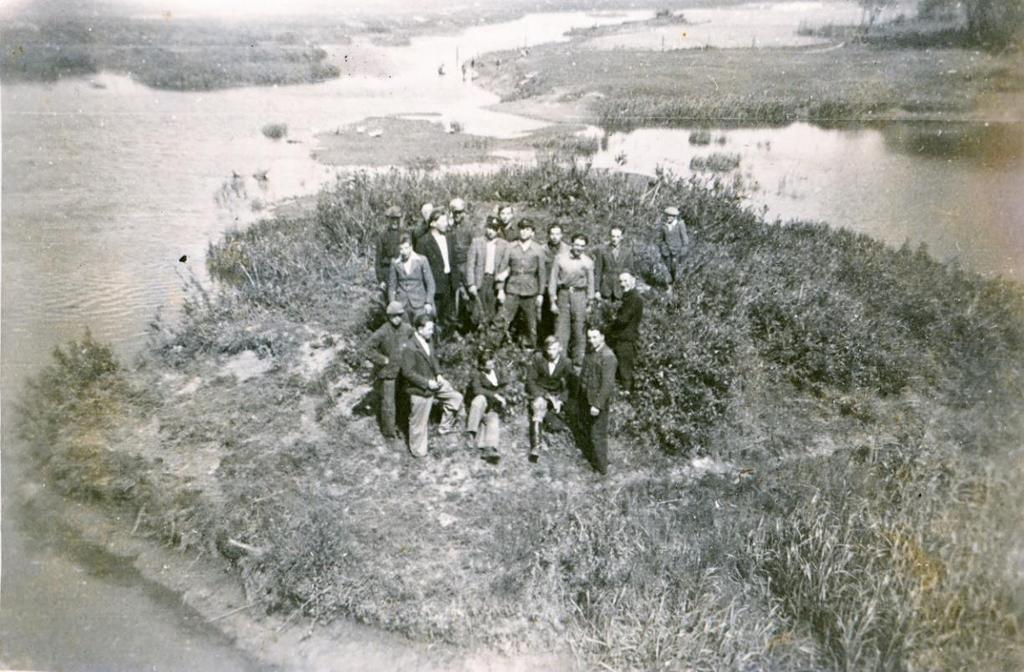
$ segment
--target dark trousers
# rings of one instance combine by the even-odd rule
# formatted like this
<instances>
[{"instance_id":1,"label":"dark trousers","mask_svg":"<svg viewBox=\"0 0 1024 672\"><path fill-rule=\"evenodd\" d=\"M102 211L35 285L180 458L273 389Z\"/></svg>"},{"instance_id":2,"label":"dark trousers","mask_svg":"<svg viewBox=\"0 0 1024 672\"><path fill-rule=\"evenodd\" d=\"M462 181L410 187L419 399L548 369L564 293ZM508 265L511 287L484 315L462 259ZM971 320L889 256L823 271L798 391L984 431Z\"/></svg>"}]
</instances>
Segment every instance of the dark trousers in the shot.
<instances>
[{"instance_id":1,"label":"dark trousers","mask_svg":"<svg viewBox=\"0 0 1024 672\"><path fill-rule=\"evenodd\" d=\"M627 391L632 389L634 380L634 369L637 352L636 342L630 341L612 342L610 345L617 358L617 363L616 375L620 388Z\"/></svg>"},{"instance_id":2,"label":"dark trousers","mask_svg":"<svg viewBox=\"0 0 1024 672\"><path fill-rule=\"evenodd\" d=\"M552 312L551 308L552 304L549 293L545 292L542 307L539 328L539 339L541 343L548 336L556 334L557 322L557 316Z\"/></svg>"},{"instance_id":3,"label":"dark trousers","mask_svg":"<svg viewBox=\"0 0 1024 672\"><path fill-rule=\"evenodd\" d=\"M590 405L583 400L579 409L580 425L584 442L584 451L595 470L602 474L607 474L608 467L607 446L607 435L609 419L609 408L601 408L599 414L596 418L590 414Z\"/></svg>"},{"instance_id":4,"label":"dark trousers","mask_svg":"<svg viewBox=\"0 0 1024 672\"><path fill-rule=\"evenodd\" d=\"M661 258L668 271L670 276L670 284L674 286L681 277L683 273L683 257L682 253L671 253Z\"/></svg>"},{"instance_id":5,"label":"dark trousers","mask_svg":"<svg viewBox=\"0 0 1024 672\"><path fill-rule=\"evenodd\" d=\"M479 304L479 327L485 327L493 322L496 314L497 300L495 288L494 277L492 274L485 274L478 290Z\"/></svg>"},{"instance_id":6,"label":"dark trousers","mask_svg":"<svg viewBox=\"0 0 1024 672\"><path fill-rule=\"evenodd\" d=\"M396 379L377 379L376 384L378 400L378 419L381 432L384 437L393 438L397 436L396 429Z\"/></svg>"},{"instance_id":7,"label":"dark trousers","mask_svg":"<svg viewBox=\"0 0 1024 672\"><path fill-rule=\"evenodd\" d=\"M506 324L511 338L513 334L515 320L518 313L522 312L525 320L526 332L525 341L531 349L537 346L537 315L536 296L521 296L507 293L505 307Z\"/></svg>"},{"instance_id":8,"label":"dark trousers","mask_svg":"<svg viewBox=\"0 0 1024 672\"><path fill-rule=\"evenodd\" d=\"M446 336L449 332L453 332L457 318L456 312L455 290L450 281L451 276L449 275L445 283L438 283L439 289L435 294L435 306L437 313L437 322ZM444 287L443 291L439 288Z\"/></svg>"}]
</instances>

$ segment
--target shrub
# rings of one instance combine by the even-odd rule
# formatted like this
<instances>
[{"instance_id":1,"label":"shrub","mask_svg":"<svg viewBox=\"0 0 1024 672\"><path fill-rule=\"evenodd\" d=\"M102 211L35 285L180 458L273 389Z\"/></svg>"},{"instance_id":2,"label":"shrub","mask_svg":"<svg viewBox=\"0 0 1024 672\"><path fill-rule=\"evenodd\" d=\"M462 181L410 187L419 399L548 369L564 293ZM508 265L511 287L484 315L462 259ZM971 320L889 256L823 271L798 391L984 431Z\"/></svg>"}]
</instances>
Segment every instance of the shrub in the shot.
<instances>
[{"instance_id":1,"label":"shrub","mask_svg":"<svg viewBox=\"0 0 1024 672\"><path fill-rule=\"evenodd\" d=\"M265 137L275 140L283 139L287 135L288 129L287 124L283 123L268 123L262 127L261 131Z\"/></svg>"}]
</instances>

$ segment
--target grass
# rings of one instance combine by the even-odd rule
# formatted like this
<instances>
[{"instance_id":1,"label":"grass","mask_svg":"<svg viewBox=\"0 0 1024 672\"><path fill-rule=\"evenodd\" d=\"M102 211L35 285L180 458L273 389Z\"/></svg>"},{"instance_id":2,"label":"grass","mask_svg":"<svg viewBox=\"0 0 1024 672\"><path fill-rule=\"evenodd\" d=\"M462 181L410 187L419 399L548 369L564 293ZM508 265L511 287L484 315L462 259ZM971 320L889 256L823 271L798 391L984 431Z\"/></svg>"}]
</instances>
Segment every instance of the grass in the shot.
<instances>
[{"instance_id":1,"label":"grass","mask_svg":"<svg viewBox=\"0 0 1024 672\"><path fill-rule=\"evenodd\" d=\"M0 56L0 72L14 80L49 81L107 70L128 74L139 81L155 88L182 90L205 90L248 85L278 85L315 82L338 77L341 70L326 61L327 53L323 48L302 43L288 25L282 26L270 23L230 23L211 20L185 19L162 21L101 16L85 17L44 18L36 23L13 23L0 29L0 41L4 46ZM321 29L318 33L335 43L345 43L350 37Z\"/></svg>"},{"instance_id":2,"label":"grass","mask_svg":"<svg viewBox=\"0 0 1024 672\"><path fill-rule=\"evenodd\" d=\"M287 124L276 122L265 124L261 129L261 131L264 136L270 139L279 140L287 136L288 130Z\"/></svg>"},{"instance_id":3,"label":"grass","mask_svg":"<svg viewBox=\"0 0 1024 672\"><path fill-rule=\"evenodd\" d=\"M1024 89L1024 65L1019 54L994 55L954 48L918 50L849 45L834 49L806 48L649 51L587 49L571 43L535 47L525 58L508 53L495 54L503 65L495 66L495 58L484 58L477 83L500 94L505 101L536 98L586 102L583 110L590 120L612 131L636 127L706 124L783 124L801 120L829 123L921 116L964 116L976 111L983 99L997 93L1018 93Z\"/></svg>"},{"instance_id":4,"label":"grass","mask_svg":"<svg viewBox=\"0 0 1024 672\"><path fill-rule=\"evenodd\" d=\"M295 218L264 221L213 244L207 260L215 288L192 287L180 325L154 324L152 347L137 367L124 368L92 340L66 348L38 378L23 406L22 431L51 480L75 495L98 498L142 516L139 530L180 549L221 555L261 607L313 623L349 616L418 638L511 650L569 647L584 669L1017 669L1023 661L1024 580L1019 569L1024 385L1024 295L1019 287L938 263L921 250L889 248L862 235L811 224L776 225L739 206L739 194L702 182L605 174L565 161L474 176L411 172L353 173L322 193L315 212ZM393 202L409 212L424 201L443 202L456 195L468 199L477 218L499 200L543 222L566 216L599 239L610 222L625 224L637 246L641 276L649 285L638 376L646 384L614 411L611 478L596 478L565 435L537 466L526 462L523 413L504 428L506 457L494 468L452 438L432 438L431 456L419 463L381 440L360 402L369 386L356 346L380 319L367 260L382 209ZM681 208L695 240L682 291L671 297L657 288L666 277L651 243L653 213L669 202ZM442 350L444 368L458 384L465 381L476 342ZM519 374L523 354L503 348L498 357L509 374Z\"/></svg>"}]
</instances>

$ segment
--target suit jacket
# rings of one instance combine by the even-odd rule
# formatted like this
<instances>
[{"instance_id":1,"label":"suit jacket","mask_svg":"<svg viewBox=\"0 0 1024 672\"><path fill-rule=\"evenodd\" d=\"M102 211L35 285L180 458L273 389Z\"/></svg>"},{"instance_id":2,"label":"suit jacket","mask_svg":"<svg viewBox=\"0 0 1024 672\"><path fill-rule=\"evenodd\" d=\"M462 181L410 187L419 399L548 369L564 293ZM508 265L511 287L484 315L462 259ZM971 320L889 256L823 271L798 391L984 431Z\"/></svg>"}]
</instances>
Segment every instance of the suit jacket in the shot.
<instances>
[{"instance_id":1,"label":"suit jacket","mask_svg":"<svg viewBox=\"0 0 1024 672\"><path fill-rule=\"evenodd\" d=\"M378 238L376 246L376 262L375 264L376 276L378 283L387 281L389 273L391 261L399 255L399 243L400 237L403 232L401 229L394 229L388 228L381 232Z\"/></svg>"},{"instance_id":2,"label":"suit jacket","mask_svg":"<svg viewBox=\"0 0 1024 672\"><path fill-rule=\"evenodd\" d=\"M465 272L465 285L479 288L483 281L486 256L486 249L487 241L485 237L478 237L473 240L468 254ZM509 256L508 243L500 238L495 238L495 247L494 275L496 281L504 281L508 273Z\"/></svg>"},{"instance_id":3,"label":"suit jacket","mask_svg":"<svg viewBox=\"0 0 1024 672\"><path fill-rule=\"evenodd\" d=\"M589 352L585 355L580 376L580 386L581 400L584 405L596 407L604 411L609 407L615 387L615 377L618 361L608 345L604 345L600 350Z\"/></svg>"},{"instance_id":4,"label":"suit jacket","mask_svg":"<svg viewBox=\"0 0 1024 672\"><path fill-rule=\"evenodd\" d=\"M436 356L436 347L432 345L430 354L428 355L417 338L414 336L406 342L402 352L400 372L407 391L411 395L421 397L430 397L434 396L434 391L429 389L429 381L435 379L440 373L440 368Z\"/></svg>"},{"instance_id":5,"label":"suit jacket","mask_svg":"<svg viewBox=\"0 0 1024 672\"><path fill-rule=\"evenodd\" d=\"M599 249L594 257L595 265L595 273L599 293L605 298L613 298L617 300L621 298L623 293L618 281L618 276L625 271L634 272L635 262L635 253L632 246L620 245L617 259L613 253L613 249L609 245Z\"/></svg>"},{"instance_id":6,"label":"suit jacket","mask_svg":"<svg viewBox=\"0 0 1024 672\"><path fill-rule=\"evenodd\" d=\"M689 240L685 223L680 220L675 228L671 230L663 223L659 224L658 233L658 246L659 252L662 257L675 256L681 256L685 251L689 244Z\"/></svg>"},{"instance_id":7,"label":"suit jacket","mask_svg":"<svg viewBox=\"0 0 1024 672\"><path fill-rule=\"evenodd\" d=\"M639 327L643 314L643 301L636 289L623 294L621 303L611 323L606 330L606 336L609 343L613 344L629 342L636 342L639 338Z\"/></svg>"},{"instance_id":8,"label":"suit jacket","mask_svg":"<svg viewBox=\"0 0 1024 672\"><path fill-rule=\"evenodd\" d=\"M444 275L444 262L441 249L431 232L422 236L416 244L416 251L428 260L435 284L435 294L444 294L453 290L460 285L460 272L457 264L454 245L451 237L446 236L448 250L450 274Z\"/></svg>"},{"instance_id":9,"label":"suit jacket","mask_svg":"<svg viewBox=\"0 0 1024 672\"><path fill-rule=\"evenodd\" d=\"M466 283L466 278L465 271L467 264L468 253L475 235L472 225L467 221L461 224L457 227L448 231L447 238L450 247L453 253L454 263L459 268L459 283Z\"/></svg>"},{"instance_id":10,"label":"suit jacket","mask_svg":"<svg viewBox=\"0 0 1024 672\"><path fill-rule=\"evenodd\" d=\"M543 247L532 240L525 251L518 242L509 244L509 276L506 282L506 292L510 294L527 297L543 294L546 284L546 261Z\"/></svg>"},{"instance_id":11,"label":"suit jacket","mask_svg":"<svg viewBox=\"0 0 1024 672\"><path fill-rule=\"evenodd\" d=\"M371 336L364 348L364 354L375 364L374 371L375 377L380 379L391 380L396 378L400 370L403 348L414 332L412 327L404 322L396 328L389 322L385 322L385 324L378 328Z\"/></svg>"},{"instance_id":12,"label":"suit jacket","mask_svg":"<svg viewBox=\"0 0 1024 672\"><path fill-rule=\"evenodd\" d=\"M400 258L394 259L391 263L389 271L388 290L388 301L400 301L406 306L415 310L421 308L426 304L433 303L435 291L435 282L427 259L420 255L413 253L410 273L406 273L403 263Z\"/></svg>"},{"instance_id":13,"label":"suit jacket","mask_svg":"<svg viewBox=\"0 0 1024 672\"><path fill-rule=\"evenodd\" d=\"M569 360L564 355L560 356L553 373L548 373L548 362L542 353L536 353L530 363L527 371L526 390L530 398L534 398L547 395L551 395L563 398L567 395L570 366Z\"/></svg>"},{"instance_id":14,"label":"suit jacket","mask_svg":"<svg viewBox=\"0 0 1024 672\"><path fill-rule=\"evenodd\" d=\"M477 396L483 395L488 401L488 407L496 407L500 405L496 399L496 395L503 395L508 384L508 381L502 379L499 373L495 371L497 379L497 385L492 384L483 374L480 370L474 371L470 381L468 399L471 401Z\"/></svg>"}]
</instances>

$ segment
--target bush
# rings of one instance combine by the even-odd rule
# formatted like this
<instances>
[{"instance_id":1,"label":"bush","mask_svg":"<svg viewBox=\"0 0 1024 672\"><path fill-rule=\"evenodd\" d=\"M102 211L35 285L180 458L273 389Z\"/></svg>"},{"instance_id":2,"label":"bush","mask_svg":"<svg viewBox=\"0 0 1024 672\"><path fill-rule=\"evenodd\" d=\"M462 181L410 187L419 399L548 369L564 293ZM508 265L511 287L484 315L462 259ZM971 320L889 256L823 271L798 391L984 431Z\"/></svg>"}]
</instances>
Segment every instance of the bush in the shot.
<instances>
[{"instance_id":1,"label":"bush","mask_svg":"<svg viewBox=\"0 0 1024 672\"><path fill-rule=\"evenodd\" d=\"M275 140L279 140L287 136L288 128L286 123L268 123L262 127L261 131L265 137Z\"/></svg>"}]
</instances>

